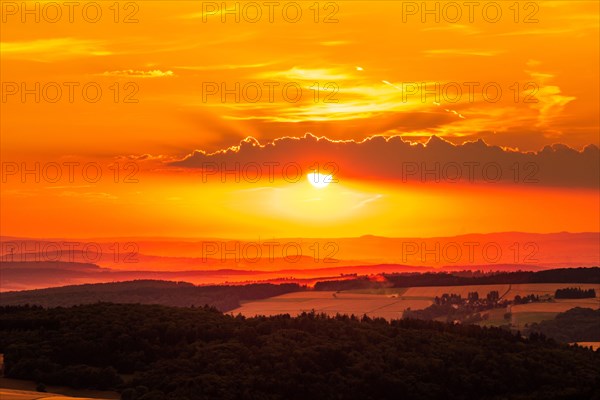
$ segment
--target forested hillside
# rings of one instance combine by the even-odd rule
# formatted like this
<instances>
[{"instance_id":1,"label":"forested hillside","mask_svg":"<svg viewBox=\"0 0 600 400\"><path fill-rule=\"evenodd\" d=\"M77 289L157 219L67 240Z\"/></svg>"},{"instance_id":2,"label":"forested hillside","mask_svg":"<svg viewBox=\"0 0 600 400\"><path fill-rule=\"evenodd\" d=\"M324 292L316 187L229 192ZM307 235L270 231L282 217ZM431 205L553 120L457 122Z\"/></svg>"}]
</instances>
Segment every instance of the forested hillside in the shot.
<instances>
[{"instance_id":1,"label":"forested hillside","mask_svg":"<svg viewBox=\"0 0 600 400\"><path fill-rule=\"evenodd\" d=\"M526 339L499 329L451 325L434 322L411 320L387 321L344 317L331 318L313 314L304 314L296 318L286 316L254 318L233 317L208 308L175 308L153 305L122 305L100 303L69 308L5 307L1 309L0 351L5 353L5 372L8 377L30 379L45 383L120 390L124 399L155 400L242 399L354 399L358 400L381 399L462 399L597 399L600 394L600 353L549 341L538 335Z\"/></svg>"},{"instance_id":2,"label":"forested hillside","mask_svg":"<svg viewBox=\"0 0 600 400\"><path fill-rule=\"evenodd\" d=\"M587 308L574 308L563 313L558 314L554 319L532 324L528 327L528 332L533 332L540 333L546 336L562 342L600 342L600 309L594 310Z\"/></svg>"},{"instance_id":3,"label":"forested hillside","mask_svg":"<svg viewBox=\"0 0 600 400\"><path fill-rule=\"evenodd\" d=\"M268 284L228 285L197 286L190 283L148 280L131 281L110 283L75 285L54 288L2 293L0 297L0 305L40 305L46 307L68 306L100 302L154 304L185 307L210 305L222 311L228 311L239 307L240 301L261 299L301 290L300 286L296 284L282 284L278 285Z\"/></svg>"},{"instance_id":4,"label":"forested hillside","mask_svg":"<svg viewBox=\"0 0 600 400\"><path fill-rule=\"evenodd\" d=\"M315 285L315 289L324 291L392 287L452 286L467 285L516 284L535 283L600 283L600 267L590 268L565 268L539 271L493 272L483 273L474 271L450 272L407 273L387 274L382 274L383 279L374 280L367 277L358 277L354 279L335 280L319 282Z\"/></svg>"}]
</instances>

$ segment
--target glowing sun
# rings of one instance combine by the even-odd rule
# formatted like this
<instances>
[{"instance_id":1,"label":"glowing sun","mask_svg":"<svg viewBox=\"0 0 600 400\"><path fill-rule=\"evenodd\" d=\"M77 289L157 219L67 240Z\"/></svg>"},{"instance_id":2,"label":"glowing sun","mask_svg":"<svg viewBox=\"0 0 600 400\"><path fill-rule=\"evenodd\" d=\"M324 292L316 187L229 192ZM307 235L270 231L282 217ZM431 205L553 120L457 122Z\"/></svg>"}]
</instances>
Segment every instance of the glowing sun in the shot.
<instances>
[{"instance_id":1,"label":"glowing sun","mask_svg":"<svg viewBox=\"0 0 600 400\"><path fill-rule=\"evenodd\" d=\"M310 184L314 187L319 189L327 187L332 181L332 175L327 175L313 172L313 173L308 173L307 178Z\"/></svg>"}]
</instances>

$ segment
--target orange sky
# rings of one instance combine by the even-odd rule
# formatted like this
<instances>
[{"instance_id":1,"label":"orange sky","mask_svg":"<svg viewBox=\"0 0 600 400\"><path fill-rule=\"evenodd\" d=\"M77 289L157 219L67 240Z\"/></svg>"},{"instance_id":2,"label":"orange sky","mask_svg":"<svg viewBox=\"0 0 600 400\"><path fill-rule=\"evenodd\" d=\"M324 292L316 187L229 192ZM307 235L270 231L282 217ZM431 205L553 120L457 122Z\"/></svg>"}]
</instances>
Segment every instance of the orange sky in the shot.
<instances>
[{"instance_id":1,"label":"orange sky","mask_svg":"<svg viewBox=\"0 0 600 400\"><path fill-rule=\"evenodd\" d=\"M519 2L518 15L513 2L501 2L499 19L484 1L472 13L464 5L457 21L449 2L427 2L432 10L438 3L440 17L407 7L408 2L363 2L359 1L297 2L302 13L297 22L289 1L274 8L271 23L267 6L261 6L262 17L254 23L255 10L243 7L249 2L226 2L229 15L218 12L223 2L170 1L120 2L117 15L113 2L101 2L99 22L92 23L96 10L77 6L70 17L66 3L28 2L29 10L39 7L39 23L16 2L2 2L1 63L2 81L0 154L3 162L1 234L6 235L43 236L217 236L221 237L292 236L355 236L366 234L393 236L437 236L476 232L521 231L600 231L599 194L593 179L573 185L550 178L538 184L515 182L409 183L368 173L369 165L359 163L338 172L339 182L322 189L313 188L306 179L247 182L201 182L198 171L168 164L200 150L210 153L236 145L249 135L263 145L280 137L303 137L307 132L332 139L361 141L374 135L401 136L408 141L426 142L433 134L455 144L483 139L487 144L522 152L535 152L558 142L579 151L589 144L600 145L599 130L599 3L594 1ZM43 168L53 161L62 165L63 178L54 181L42 176L39 182L9 168ZM79 167L70 181L63 163L100 164L104 176L96 182L82 177ZM590 163L584 161L571 172L575 181ZM239 83L240 92L221 97L222 87L234 89ZM56 10L47 4L59 4L62 16L52 23ZM306 154L303 174L308 173L312 154ZM97 102L88 101L94 95L97 87L103 91ZM115 181L113 163L118 162L122 171ZM35 90L39 82L39 94L23 94L23 89ZM557 171L540 171L540 177L561 172ZM235 6L240 10L240 21L236 23ZM303 95L295 102L297 87ZM457 161L470 162L469 154ZM329 160L320 155L320 166Z\"/></svg>"}]
</instances>

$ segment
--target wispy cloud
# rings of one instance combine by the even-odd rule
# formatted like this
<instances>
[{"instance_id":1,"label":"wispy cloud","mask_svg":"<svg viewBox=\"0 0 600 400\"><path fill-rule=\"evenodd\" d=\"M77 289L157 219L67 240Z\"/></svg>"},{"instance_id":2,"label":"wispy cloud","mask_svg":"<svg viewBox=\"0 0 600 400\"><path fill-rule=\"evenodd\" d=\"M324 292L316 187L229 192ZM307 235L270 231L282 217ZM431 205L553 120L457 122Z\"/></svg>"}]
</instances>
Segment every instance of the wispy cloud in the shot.
<instances>
[{"instance_id":1,"label":"wispy cloud","mask_svg":"<svg viewBox=\"0 0 600 400\"><path fill-rule=\"evenodd\" d=\"M11 58L24 59L41 62L50 62L81 57L88 57L105 56L113 53L105 49L105 43L101 41L76 39L72 38L53 38L30 41L12 42L0 42L0 54L6 58Z\"/></svg>"},{"instance_id":2,"label":"wispy cloud","mask_svg":"<svg viewBox=\"0 0 600 400\"><path fill-rule=\"evenodd\" d=\"M337 81L346 80L352 78L352 75L348 72L338 68L323 68L319 69L311 68L304 68L294 67L287 70L279 71L268 71L258 74L257 73L257 78L264 78L266 79L276 77L285 79L291 81L301 81L305 80L308 81L312 80L329 81Z\"/></svg>"},{"instance_id":3,"label":"wispy cloud","mask_svg":"<svg viewBox=\"0 0 600 400\"><path fill-rule=\"evenodd\" d=\"M450 32L468 35L477 34L481 32L481 31L477 29L472 26L461 24L449 24L444 26L438 26L423 28L422 31L427 32L431 31L434 32Z\"/></svg>"},{"instance_id":4,"label":"wispy cloud","mask_svg":"<svg viewBox=\"0 0 600 400\"><path fill-rule=\"evenodd\" d=\"M520 30L516 30L508 32L501 33L496 36L524 36L528 35L535 36L560 35L564 35L576 33L585 29L592 29L597 28L593 26L589 25L587 26L581 26L570 28L548 29L538 29Z\"/></svg>"},{"instance_id":5,"label":"wispy cloud","mask_svg":"<svg viewBox=\"0 0 600 400\"><path fill-rule=\"evenodd\" d=\"M424 50L423 53L428 56L471 56L490 57L498 55L502 53L502 51L487 50L479 49L433 49L431 50Z\"/></svg>"},{"instance_id":6,"label":"wispy cloud","mask_svg":"<svg viewBox=\"0 0 600 400\"><path fill-rule=\"evenodd\" d=\"M351 43L350 41L340 40L336 40L338 41L324 41L320 42L321 45L326 46L338 46L347 45Z\"/></svg>"},{"instance_id":7,"label":"wispy cloud","mask_svg":"<svg viewBox=\"0 0 600 400\"><path fill-rule=\"evenodd\" d=\"M75 197L84 199L90 201L99 201L116 200L119 198L112 194L105 192L81 192L69 191L61 192L59 196L64 197Z\"/></svg>"},{"instance_id":8,"label":"wispy cloud","mask_svg":"<svg viewBox=\"0 0 600 400\"><path fill-rule=\"evenodd\" d=\"M152 78L171 77L175 76L173 72L169 70L168 71L154 70L142 71L144 70L136 70L128 69L130 70L111 71L107 71L101 74L103 76L119 77L134 78Z\"/></svg>"},{"instance_id":9,"label":"wispy cloud","mask_svg":"<svg viewBox=\"0 0 600 400\"><path fill-rule=\"evenodd\" d=\"M538 111L536 127L549 130L549 133L557 134L558 133L553 126L553 122L562 115L565 106L577 98L573 96L567 96L563 94L559 86L548 83L555 78L554 74L540 71L541 61L530 59L527 63L528 70L526 71L532 79L535 84L535 92L531 94L531 88L526 95L534 96L535 102L531 102L531 108Z\"/></svg>"},{"instance_id":10,"label":"wispy cloud","mask_svg":"<svg viewBox=\"0 0 600 400\"><path fill-rule=\"evenodd\" d=\"M181 66L177 66L173 68L175 69L189 70L196 71L218 71L227 70L246 69L261 68L270 65L274 63L257 63L253 64L232 64L210 65L203 65Z\"/></svg>"}]
</instances>

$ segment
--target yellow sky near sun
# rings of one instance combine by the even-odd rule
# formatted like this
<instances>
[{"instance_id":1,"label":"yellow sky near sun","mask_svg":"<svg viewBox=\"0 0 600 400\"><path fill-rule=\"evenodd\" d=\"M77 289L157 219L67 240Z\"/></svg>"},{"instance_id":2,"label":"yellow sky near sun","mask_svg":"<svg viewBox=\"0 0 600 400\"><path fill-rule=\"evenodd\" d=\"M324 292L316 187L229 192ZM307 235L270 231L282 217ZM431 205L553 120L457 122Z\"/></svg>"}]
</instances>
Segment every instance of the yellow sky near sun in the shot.
<instances>
[{"instance_id":1,"label":"yellow sky near sun","mask_svg":"<svg viewBox=\"0 0 600 400\"><path fill-rule=\"evenodd\" d=\"M277 179L273 182L232 182L231 176L225 183L214 180L203 183L200 173L140 172L133 175L137 182L125 183L123 169L118 183L110 173L94 184L82 180L78 169L72 184L42 182L19 184L11 176L2 197L2 233L18 236L80 237L140 236L175 237L214 237L247 239L289 237L352 237L370 234L393 237L435 237L481 232L528 231L542 232L573 231L597 231L600 218L599 196L596 190L549 188L532 185L509 186L494 184L436 184L386 183L340 179L324 188L316 190L303 175L294 181Z\"/></svg>"},{"instance_id":2,"label":"yellow sky near sun","mask_svg":"<svg viewBox=\"0 0 600 400\"><path fill-rule=\"evenodd\" d=\"M419 142L434 134L456 143L483 138L487 143L530 151L557 142L579 149L588 144L599 144L600 6L596 1L549 1L527 2L500 2L502 15L497 23L486 20L481 9L490 2L482 2L470 22L467 8L457 23L442 9L452 2L427 2L429 8L440 4L440 22L434 16L408 13L404 2L378 1L298 2L303 15L298 22L286 21L281 10L288 2L275 9L270 23L266 7L259 22L248 22L255 14L242 15L238 24L234 14L222 14L204 6L223 2L158 1L114 2L100 2L101 18L93 24L94 9L83 15L84 2L73 11L73 22L68 21L68 8L58 1L64 15L54 24L50 2L38 2L41 22L2 1L1 61L2 81L0 155L11 162L63 161L66 157L108 163L120 156L150 154L168 159L185 156L195 149L213 151L235 145L248 135L264 142L283 136L301 137L307 132L335 139L361 139L373 135L402 135ZM278 236L436 235L513 230L544 232L598 230L598 192L524 188L522 192L500 189L388 186L369 181L347 182L318 191L306 183L263 187L256 184L197 185L193 177L144 171L143 180L133 185L79 182L65 188L45 182L3 184L1 228L4 235L153 235L253 237L258 234ZM526 192L535 207L514 201ZM439 84L438 96L420 93L420 84L430 91ZM40 102L34 94L23 95L23 90L35 89L38 82ZM229 91L239 85L239 92L222 97L223 84ZM98 87L103 94L93 103ZM237 2L225 2L230 11Z\"/></svg>"}]
</instances>

